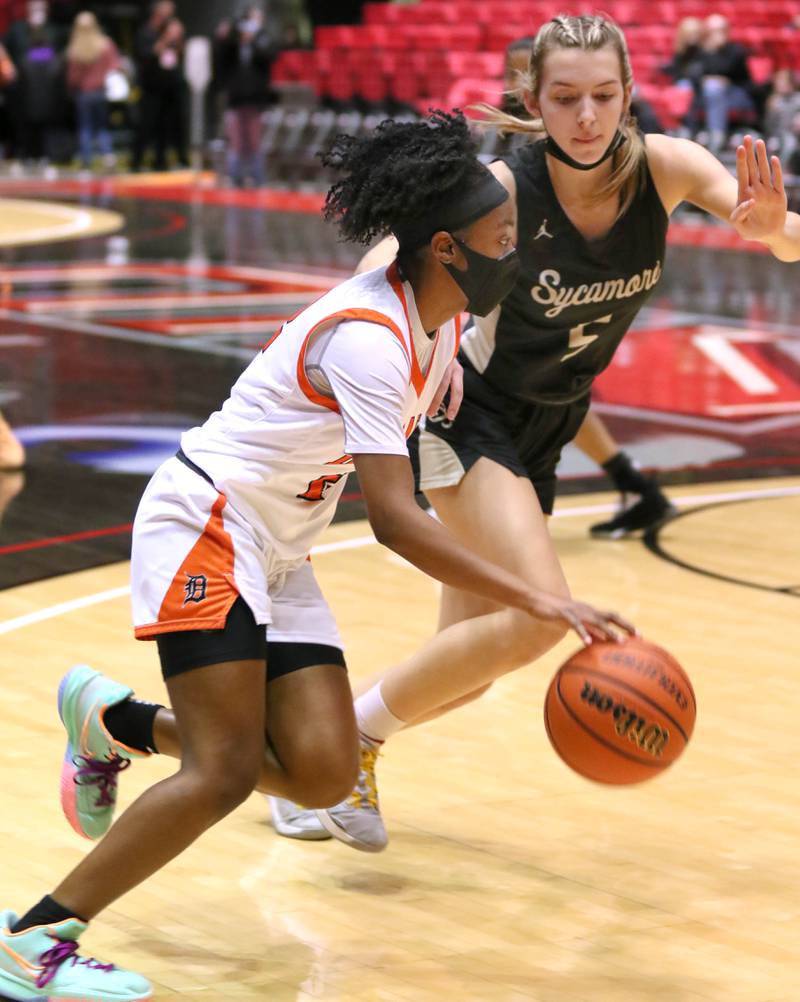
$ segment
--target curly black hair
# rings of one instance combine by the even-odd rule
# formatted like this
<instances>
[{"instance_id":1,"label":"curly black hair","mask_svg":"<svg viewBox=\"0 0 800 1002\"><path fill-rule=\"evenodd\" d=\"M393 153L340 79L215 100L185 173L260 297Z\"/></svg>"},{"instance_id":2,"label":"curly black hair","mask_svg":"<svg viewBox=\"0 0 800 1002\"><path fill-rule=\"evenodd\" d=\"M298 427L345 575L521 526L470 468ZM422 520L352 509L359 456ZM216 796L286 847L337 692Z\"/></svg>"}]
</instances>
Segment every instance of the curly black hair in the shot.
<instances>
[{"instance_id":1,"label":"curly black hair","mask_svg":"<svg viewBox=\"0 0 800 1002\"><path fill-rule=\"evenodd\" d=\"M381 122L371 134L363 136L337 135L328 151L321 154L322 164L347 174L328 191L323 211L326 220L336 222L343 238L366 246L377 236L383 236L423 220L448 198L471 188L472 182L485 177L486 170L476 158L477 148L464 115L458 111L452 114L434 109L427 119L415 122L388 120Z\"/></svg>"}]
</instances>

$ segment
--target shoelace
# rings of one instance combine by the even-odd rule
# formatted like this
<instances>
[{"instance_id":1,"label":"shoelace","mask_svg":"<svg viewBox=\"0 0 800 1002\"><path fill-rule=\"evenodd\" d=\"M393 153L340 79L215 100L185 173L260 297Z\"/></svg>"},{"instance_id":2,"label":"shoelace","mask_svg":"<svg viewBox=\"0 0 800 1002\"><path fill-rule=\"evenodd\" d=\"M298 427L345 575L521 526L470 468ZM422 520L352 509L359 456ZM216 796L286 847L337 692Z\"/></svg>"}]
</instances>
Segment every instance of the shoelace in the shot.
<instances>
[{"instance_id":1,"label":"shoelace","mask_svg":"<svg viewBox=\"0 0 800 1002\"><path fill-rule=\"evenodd\" d=\"M118 773L131 766L131 760L115 755L106 760L94 759L83 756L77 756L72 760L78 768L74 778L75 783L79 785L96 785L98 789L98 798L95 803L95 807L103 807L114 806Z\"/></svg>"},{"instance_id":2,"label":"shoelace","mask_svg":"<svg viewBox=\"0 0 800 1002\"><path fill-rule=\"evenodd\" d=\"M55 977L59 969L66 961L71 960L73 965L80 963L85 964L98 970L109 972L114 969L114 964L104 964L92 958L81 958L77 956L78 944L75 940L57 940L54 946L41 955L40 961L43 966L42 972L38 977L35 984L37 988L43 988Z\"/></svg>"},{"instance_id":3,"label":"shoelace","mask_svg":"<svg viewBox=\"0 0 800 1002\"><path fill-rule=\"evenodd\" d=\"M359 776L358 782L353 792L347 801L349 805L358 808L370 807L378 812L378 795L375 774L375 767L377 758L380 752L379 746L364 743L361 747L360 756L361 756Z\"/></svg>"}]
</instances>

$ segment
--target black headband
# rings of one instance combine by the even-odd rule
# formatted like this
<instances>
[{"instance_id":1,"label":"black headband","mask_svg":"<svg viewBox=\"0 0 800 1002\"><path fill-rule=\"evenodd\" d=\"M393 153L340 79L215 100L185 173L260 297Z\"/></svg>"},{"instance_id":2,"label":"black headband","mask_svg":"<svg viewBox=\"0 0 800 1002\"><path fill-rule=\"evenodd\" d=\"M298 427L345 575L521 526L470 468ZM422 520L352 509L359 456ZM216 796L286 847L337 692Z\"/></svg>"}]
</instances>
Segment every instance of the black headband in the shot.
<instances>
[{"instance_id":1,"label":"black headband","mask_svg":"<svg viewBox=\"0 0 800 1002\"><path fill-rule=\"evenodd\" d=\"M507 190L487 168L484 175L468 193L451 194L427 213L426 218L396 225L393 231L398 240L400 249L404 251L413 251L429 242L432 236L439 231L451 232L468 226L506 201L510 195Z\"/></svg>"}]
</instances>

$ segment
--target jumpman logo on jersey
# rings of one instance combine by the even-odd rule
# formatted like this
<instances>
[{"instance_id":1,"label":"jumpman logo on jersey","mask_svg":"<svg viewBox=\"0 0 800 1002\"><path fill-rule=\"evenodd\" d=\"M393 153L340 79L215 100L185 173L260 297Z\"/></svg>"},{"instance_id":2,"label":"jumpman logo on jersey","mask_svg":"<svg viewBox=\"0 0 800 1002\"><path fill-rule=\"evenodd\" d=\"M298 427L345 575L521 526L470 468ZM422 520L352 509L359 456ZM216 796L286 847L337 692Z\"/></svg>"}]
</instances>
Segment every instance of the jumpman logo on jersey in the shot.
<instances>
[{"instance_id":1,"label":"jumpman logo on jersey","mask_svg":"<svg viewBox=\"0 0 800 1002\"><path fill-rule=\"evenodd\" d=\"M545 237L552 239L554 235L547 231L547 224L548 220L545 218L536 234L533 239L534 241L539 239L544 236Z\"/></svg>"}]
</instances>

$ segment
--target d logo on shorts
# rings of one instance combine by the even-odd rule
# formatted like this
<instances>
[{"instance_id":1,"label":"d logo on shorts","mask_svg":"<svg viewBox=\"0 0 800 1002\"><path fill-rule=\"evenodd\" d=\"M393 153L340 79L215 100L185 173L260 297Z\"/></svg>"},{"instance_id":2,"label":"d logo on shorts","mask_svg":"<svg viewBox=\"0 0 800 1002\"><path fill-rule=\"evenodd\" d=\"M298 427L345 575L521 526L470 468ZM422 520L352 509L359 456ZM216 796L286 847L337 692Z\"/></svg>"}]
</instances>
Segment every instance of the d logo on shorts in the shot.
<instances>
[{"instance_id":1,"label":"d logo on shorts","mask_svg":"<svg viewBox=\"0 0 800 1002\"><path fill-rule=\"evenodd\" d=\"M184 588L185 591L184 606L190 602L198 603L206 599L207 581L206 575L192 575L185 571L187 578Z\"/></svg>"}]
</instances>

